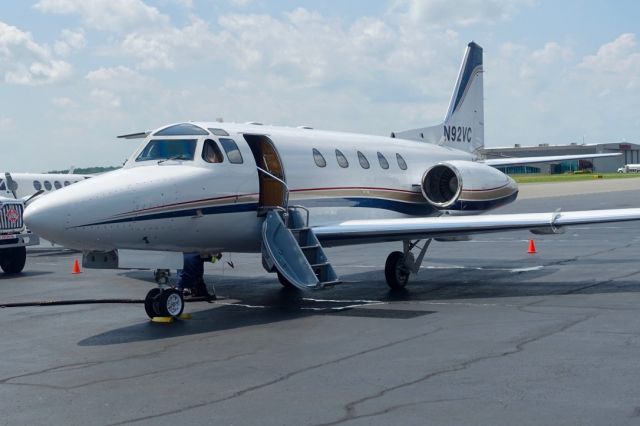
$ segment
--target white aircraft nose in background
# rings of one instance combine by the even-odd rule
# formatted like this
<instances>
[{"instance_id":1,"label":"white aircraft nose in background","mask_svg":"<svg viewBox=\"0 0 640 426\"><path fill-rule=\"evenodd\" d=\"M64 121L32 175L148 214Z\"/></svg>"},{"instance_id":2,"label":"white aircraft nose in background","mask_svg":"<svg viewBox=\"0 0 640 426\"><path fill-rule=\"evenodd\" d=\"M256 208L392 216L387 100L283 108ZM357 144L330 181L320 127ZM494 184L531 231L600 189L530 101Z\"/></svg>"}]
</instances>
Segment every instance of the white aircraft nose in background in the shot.
<instances>
[{"instance_id":1,"label":"white aircraft nose in background","mask_svg":"<svg viewBox=\"0 0 640 426\"><path fill-rule=\"evenodd\" d=\"M30 230L38 235L46 236L47 240L54 242L67 240L64 236L69 225L69 211L68 207L64 201L52 193L45 197L42 197L31 202L24 213L25 224L28 219Z\"/></svg>"}]
</instances>

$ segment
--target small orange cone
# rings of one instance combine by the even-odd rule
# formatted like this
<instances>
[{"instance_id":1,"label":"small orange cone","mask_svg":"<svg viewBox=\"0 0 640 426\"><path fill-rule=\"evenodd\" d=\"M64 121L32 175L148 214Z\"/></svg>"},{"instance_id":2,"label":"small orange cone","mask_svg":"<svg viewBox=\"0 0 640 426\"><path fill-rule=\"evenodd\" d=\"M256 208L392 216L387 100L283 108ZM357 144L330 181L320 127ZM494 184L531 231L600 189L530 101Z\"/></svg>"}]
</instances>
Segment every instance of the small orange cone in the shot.
<instances>
[{"instance_id":1,"label":"small orange cone","mask_svg":"<svg viewBox=\"0 0 640 426\"><path fill-rule=\"evenodd\" d=\"M534 241L535 240L531 239L529 241L528 251L526 251L530 254L534 254L537 253Z\"/></svg>"},{"instance_id":2,"label":"small orange cone","mask_svg":"<svg viewBox=\"0 0 640 426\"><path fill-rule=\"evenodd\" d=\"M73 267L72 270L72 274L80 274L81 272L79 264L78 259L74 259Z\"/></svg>"}]
</instances>

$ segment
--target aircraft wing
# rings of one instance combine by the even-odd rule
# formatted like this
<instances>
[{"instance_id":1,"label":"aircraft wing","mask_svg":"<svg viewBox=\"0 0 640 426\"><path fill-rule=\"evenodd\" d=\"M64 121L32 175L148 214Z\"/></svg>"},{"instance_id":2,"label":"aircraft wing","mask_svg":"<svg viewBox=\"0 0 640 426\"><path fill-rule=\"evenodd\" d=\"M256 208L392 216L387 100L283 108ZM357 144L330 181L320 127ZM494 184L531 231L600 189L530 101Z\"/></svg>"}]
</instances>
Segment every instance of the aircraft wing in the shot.
<instances>
[{"instance_id":1,"label":"aircraft wing","mask_svg":"<svg viewBox=\"0 0 640 426\"><path fill-rule=\"evenodd\" d=\"M546 163L559 161L563 161L585 159L589 159L605 157L613 157L622 155L622 153L606 153L602 154L584 154L574 155L552 156L523 157L495 158L479 160L482 163L491 166L503 166L536 163Z\"/></svg>"},{"instance_id":2,"label":"aircraft wing","mask_svg":"<svg viewBox=\"0 0 640 426\"><path fill-rule=\"evenodd\" d=\"M333 225L312 227L314 232L323 245L332 246L416 239L441 238L463 236L482 233L501 232L525 229L537 234L547 234L562 233L564 226L640 220L640 208L557 212L549 213L497 214L474 216L451 216L447 215L436 217L397 219L362 220L348 221Z\"/></svg>"}]
</instances>

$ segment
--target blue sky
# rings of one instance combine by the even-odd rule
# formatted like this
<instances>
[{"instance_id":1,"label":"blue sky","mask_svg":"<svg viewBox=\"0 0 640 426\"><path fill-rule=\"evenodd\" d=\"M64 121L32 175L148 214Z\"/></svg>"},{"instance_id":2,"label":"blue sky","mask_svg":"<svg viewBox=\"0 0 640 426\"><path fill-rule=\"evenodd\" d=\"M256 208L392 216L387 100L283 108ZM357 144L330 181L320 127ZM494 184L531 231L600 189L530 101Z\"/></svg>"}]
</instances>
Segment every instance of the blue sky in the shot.
<instances>
[{"instance_id":1,"label":"blue sky","mask_svg":"<svg viewBox=\"0 0 640 426\"><path fill-rule=\"evenodd\" d=\"M77 166L121 164L134 148L135 142L114 139L119 134L152 129L167 123L185 120L259 121L279 125L307 125L326 129L381 134L439 122L443 118L465 46L472 39L484 47L486 146L532 145L544 143L640 141L640 52L639 1L456 0L314 1L221 0L33 0L0 3L0 140L5 153L0 158L0 170L41 171Z\"/></svg>"}]
</instances>

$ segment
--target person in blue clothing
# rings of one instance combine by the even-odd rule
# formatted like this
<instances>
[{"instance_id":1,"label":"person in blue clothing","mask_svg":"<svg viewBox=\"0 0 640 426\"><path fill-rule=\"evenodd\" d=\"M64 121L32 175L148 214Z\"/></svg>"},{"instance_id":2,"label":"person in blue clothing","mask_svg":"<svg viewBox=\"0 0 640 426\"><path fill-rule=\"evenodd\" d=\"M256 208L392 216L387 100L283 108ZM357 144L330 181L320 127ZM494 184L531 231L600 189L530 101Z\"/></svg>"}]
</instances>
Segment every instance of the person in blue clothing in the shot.
<instances>
[{"instance_id":1,"label":"person in blue clothing","mask_svg":"<svg viewBox=\"0 0 640 426\"><path fill-rule=\"evenodd\" d=\"M183 253L183 269L178 272L178 282L176 286L177 289L182 291L185 295L189 294L194 297L203 297L208 300L216 300L215 292L213 295L208 292L207 287L204 281L204 263L213 259L219 259L219 255L207 258L203 258L199 253L195 252L193 253Z\"/></svg>"}]
</instances>

